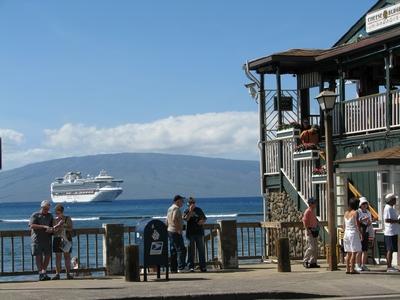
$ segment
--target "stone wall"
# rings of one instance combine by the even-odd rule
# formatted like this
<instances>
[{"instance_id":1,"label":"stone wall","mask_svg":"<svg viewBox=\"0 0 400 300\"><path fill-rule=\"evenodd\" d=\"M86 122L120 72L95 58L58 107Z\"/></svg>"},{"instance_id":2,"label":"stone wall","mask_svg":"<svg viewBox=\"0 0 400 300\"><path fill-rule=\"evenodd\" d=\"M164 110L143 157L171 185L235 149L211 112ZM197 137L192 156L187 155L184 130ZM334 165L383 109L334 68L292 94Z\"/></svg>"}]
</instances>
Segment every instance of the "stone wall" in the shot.
<instances>
[{"instance_id":1,"label":"stone wall","mask_svg":"<svg viewBox=\"0 0 400 300\"><path fill-rule=\"evenodd\" d=\"M288 222L297 222L301 221L302 217L302 212L298 211L294 203L290 198L288 194L284 192L271 192L268 196L269 221ZM296 228L297 229L289 229L287 233L287 237L289 238L290 252L290 257L300 257L302 252L301 245L302 237L302 233L300 229ZM275 238L271 238L271 243L275 243Z\"/></svg>"},{"instance_id":2,"label":"stone wall","mask_svg":"<svg viewBox=\"0 0 400 300\"><path fill-rule=\"evenodd\" d=\"M290 198L288 194L284 192L280 193L281 192L273 192L268 194L268 205L269 211L270 221L291 222L296 222L301 221L302 216L302 212L298 211L292 200Z\"/></svg>"},{"instance_id":3,"label":"stone wall","mask_svg":"<svg viewBox=\"0 0 400 300\"><path fill-rule=\"evenodd\" d=\"M268 194L268 198L269 221L290 222L298 222L302 221L303 212L297 210L297 208L294 203L286 192L272 192ZM302 233L301 229L297 228L290 228L287 233L287 237L289 238L290 252L291 257L302 257L302 253L304 253L306 246L305 240L305 236L302 237ZM321 241L320 244L320 253L324 252L323 246ZM277 237L272 237L270 242L275 244L275 238ZM286 232L281 233L286 235ZM302 247L302 240L303 242L303 250Z\"/></svg>"}]
</instances>

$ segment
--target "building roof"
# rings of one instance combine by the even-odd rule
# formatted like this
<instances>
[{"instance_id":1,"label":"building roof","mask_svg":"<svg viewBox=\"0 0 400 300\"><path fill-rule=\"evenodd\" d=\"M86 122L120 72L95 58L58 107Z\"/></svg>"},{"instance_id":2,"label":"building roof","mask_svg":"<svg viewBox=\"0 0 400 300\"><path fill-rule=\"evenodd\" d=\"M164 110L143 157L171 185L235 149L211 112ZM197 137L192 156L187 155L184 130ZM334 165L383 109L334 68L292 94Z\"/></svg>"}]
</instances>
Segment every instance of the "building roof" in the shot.
<instances>
[{"instance_id":1,"label":"building roof","mask_svg":"<svg viewBox=\"0 0 400 300\"><path fill-rule=\"evenodd\" d=\"M316 61L320 61L328 59L335 58L341 55L346 55L358 51L365 50L370 47L381 45L385 42L389 42L391 40L400 38L400 29L398 26L397 28L387 31L379 35L364 38L359 41L355 43L347 44L335 47L332 48L322 53L316 57Z\"/></svg>"},{"instance_id":2,"label":"building roof","mask_svg":"<svg viewBox=\"0 0 400 300\"><path fill-rule=\"evenodd\" d=\"M315 62L315 57L320 54L324 53L327 49L292 49L281 52L278 52L270 55L253 60L249 62L249 70L258 70L259 68L272 66L278 63L282 67L285 69L284 72L289 72L306 64L311 64Z\"/></svg>"},{"instance_id":3,"label":"building roof","mask_svg":"<svg viewBox=\"0 0 400 300\"><path fill-rule=\"evenodd\" d=\"M379 9L383 7L388 4L393 4L399 1L397 0L378 0L366 13L362 15L354 25L350 27L346 33L332 46L334 47L347 43L356 33L364 27L365 27L365 18L367 14L371 12Z\"/></svg>"},{"instance_id":4,"label":"building roof","mask_svg":"<svg viewBox=\"0 0 400 300\"><path fill-rule=\"evenodd\" d=\"M275 72L275 66L278 65L281 67L281 73L286 73L293 74L299 72L303 72L313 67L318 63L336 59L348 55L367 50L374 47L381 47L383 51L383 44L395 40L400 40L400 27L396 27L396 28L386 31L380 34L364 38L354 43L341 45L328 49L291 49L286 51L275 53L271 55L253 60L248 62L249 68L251 70L256 70L262 73L271 73Z\"/></svg>"},{"instance_id":5,"label":"building roof","mask_svg":"<svg viewBox=\"0 0 400 300\"><path fill-rule=\"evenodd\" d=\"M347 158L335 161L335 163L339 164L343 164L361 162L365 162L376 161L378 165L388 165L393 164L400 165L400 146L396 146L396 147L389 148L382 150L358 155L351 158Z\"/></svg>"}]
</instances>

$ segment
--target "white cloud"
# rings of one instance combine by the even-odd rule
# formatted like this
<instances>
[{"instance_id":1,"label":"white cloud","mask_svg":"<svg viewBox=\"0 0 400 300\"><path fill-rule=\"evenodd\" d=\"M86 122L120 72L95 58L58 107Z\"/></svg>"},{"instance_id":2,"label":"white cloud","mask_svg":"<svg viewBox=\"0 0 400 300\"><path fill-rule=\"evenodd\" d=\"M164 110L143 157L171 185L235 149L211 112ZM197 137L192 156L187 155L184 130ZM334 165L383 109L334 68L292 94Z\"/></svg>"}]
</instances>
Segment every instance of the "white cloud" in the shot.
<instances>
[{"instance_id":1,"label":"white cloud","mask_svg":"<svg viewBox=\"0 0 400 300\"><path fill-rule=\"evenodd\" d=\"M2 139L4 143L19 144L20 144L23 142L24 136L23 134L17 131L10 129L8 129L0 128L0 136Z\"/></svg>"},{"instance_id":2,"label":"white cloud","mask_svg":"<svg viewBox=\"0 0 400 300\"><path fill-rule=\"evenodd\" d=\"M130 123L111 128L99 128L92 126L86 126L82 124L66 124L60 128L45 131L47 138L46 147L61 149L69 152L85 154L112 152L152 152L198 154L202 155L253 158L256 151L257 135L257 112L225 112L223 113L211 113L170 117L149 123Z\"/></svg>"},{"instance_id":3,"label":"white cloud","mask_svg":"<svg viewBox=\"0 0 400 300\"><path fill-rule=\"evenodd\" d=\"M221 113L210 113L170 117L147 123L130 123L110 128L101 128L79 124L68 123L57 129L45 129L45 140L39 148L23 150L8 156L13 165L20 165L32 162L60 157L122 152L149 152L196 155L230 158L247 159L257 159L258 123L258 114L254 112L225 112Z\"/></svg>"}]
</instances>

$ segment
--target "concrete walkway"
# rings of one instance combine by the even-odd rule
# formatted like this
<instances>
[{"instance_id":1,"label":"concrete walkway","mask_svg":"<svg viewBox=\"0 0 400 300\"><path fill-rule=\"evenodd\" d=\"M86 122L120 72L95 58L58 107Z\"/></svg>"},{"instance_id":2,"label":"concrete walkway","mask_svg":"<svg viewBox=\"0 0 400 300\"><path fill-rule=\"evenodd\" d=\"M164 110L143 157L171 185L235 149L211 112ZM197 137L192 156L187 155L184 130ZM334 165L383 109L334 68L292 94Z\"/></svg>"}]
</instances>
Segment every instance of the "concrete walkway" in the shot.
<instances>
[{"instance_id":1,"label":"concrete walkway","mask_svg":"<svg viewBox=\"0 0 400 300\"><path fill-rule=\"evenodd\" d=\"M292 273L277 273L275 264L259 264L257 265L242 265L239 270L229 271L213 271L206 273L171 274L170 281L156 281L154 276L149 276L150 282L125 282L123 277L92 279L81 279L40 282L0 283L0 299L53 299L57 300L66 299L165 299L288 299L317 298L324 296L329 298L344 297L348 299L400 299L400 274L385 274L383 266L372 267L373 272L356 275L346 275L344 271L328 272L324 264L321 269L310 269L306 270L299 264L292 265Z\"/></svg>"}]
</instances>

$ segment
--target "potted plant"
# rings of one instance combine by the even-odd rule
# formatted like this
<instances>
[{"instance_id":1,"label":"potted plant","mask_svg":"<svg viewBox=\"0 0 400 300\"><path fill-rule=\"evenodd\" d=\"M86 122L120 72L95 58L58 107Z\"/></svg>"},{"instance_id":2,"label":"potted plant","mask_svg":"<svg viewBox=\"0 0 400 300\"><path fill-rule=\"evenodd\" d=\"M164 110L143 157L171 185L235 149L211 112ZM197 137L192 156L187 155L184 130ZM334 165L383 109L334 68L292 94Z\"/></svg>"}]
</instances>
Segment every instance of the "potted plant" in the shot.
<instances>
[{"instance_id":1,"label":"potted plant","mask_svg":"<svg viewBox=\"0 0 400 300\"><path fill-rule=\"evenodd\" d=\"M296 122L291 122L293 123L286 124L282 124L278 126L277 131L277 139L281 139L294 138L299 137L300 133L301 126L300 124Z\"/></svg>"},{"instance_id":2,"label":"potted plant","mask_svg":"<svg viewBox=\"0 0 400 300\"><path fill-rule=\"evenodd\" d=\"M309 144L305 143L307 144L301 144L295 147L293 155L293 159L294 161L303 160L314 160L319 159L319 151L320 153L318 146L314 144Z\"/></svg>"},{"instance_id":3,"label":"potted plant","mask_svg":"<svg viewBox=\"0 0 400 300\"><path fill-rule=\"evenodd\" d=\"M321 184L326 183L327 179L326 165L323 166L319 167L313 169L312 174L312 183L315 184Z\"/></svg>"}]
</instances>

